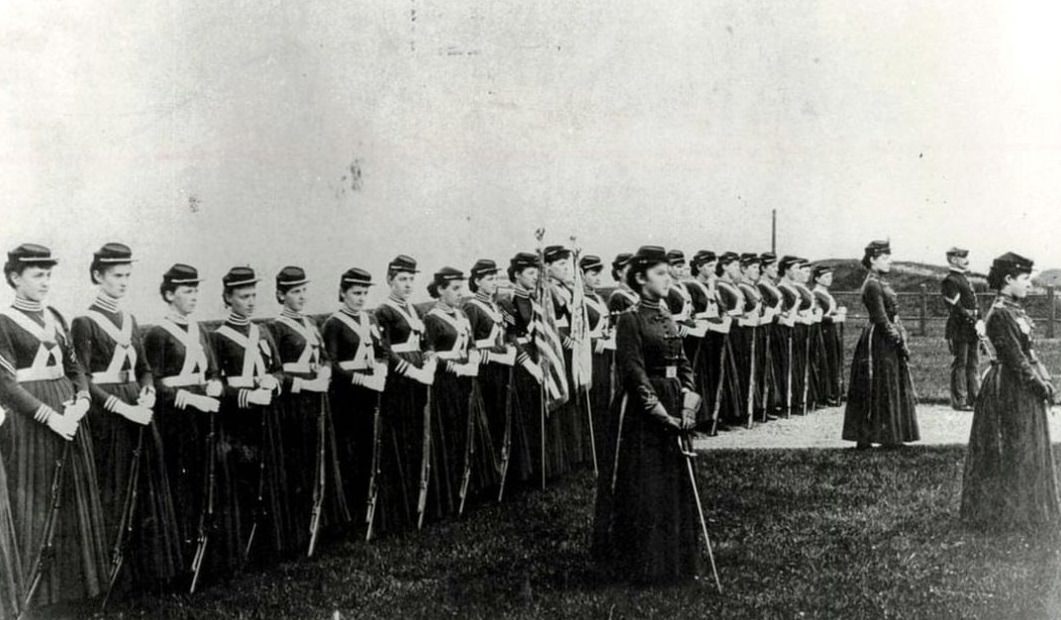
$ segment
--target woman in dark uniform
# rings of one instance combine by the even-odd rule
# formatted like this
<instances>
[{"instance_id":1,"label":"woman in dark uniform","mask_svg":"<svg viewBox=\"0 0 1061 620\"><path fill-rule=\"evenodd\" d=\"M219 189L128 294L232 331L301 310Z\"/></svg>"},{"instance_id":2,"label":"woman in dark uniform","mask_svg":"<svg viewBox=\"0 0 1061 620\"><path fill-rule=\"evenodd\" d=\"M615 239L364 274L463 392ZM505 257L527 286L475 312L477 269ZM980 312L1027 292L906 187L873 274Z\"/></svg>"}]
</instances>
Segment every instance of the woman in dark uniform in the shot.
<instances>
[{"instance_id":1,"label":"woman in dark uniform","mask_svg":"<svg viewBox=\"0 0 1061 620\"><path fill-rule=\"evenodd\" d=\"M730 329L723 339L726 350L724 372L720 370L714 384L720 427L724 429L744 423L746 416L744 396L746 387L741 382L741 362L750 359L750 341L741 337L735 324L737 319L745 314L745 302L743 294L737 285L740 275L739 255L734 252L726 252L719 256L716 268L716 289L718 296L720 312L729 317L732 321Z\"/></svg>"},{"instance_id":2,"label":"woman in dark uniform","mask_svg":"<svg viewBox=\"0 0 1061 620\"><path fill-rule=\"evenodd\" d=\"M843 344L840 338L840 326L845 320L845 310L840 307L829 291L833 278L833 268L827 265L819 264L814 267L812 274L814 298L821 317L820 329L821 341L821 351L819 359L818 392L821 403L831 406L839 406L841 391L841 374L843 370Z\"/></svg>"},{"instance_id":3,"label":"woman in dark uniform","mask_svg":"<svg viewBox=\"0 0 1061 620\"><path fill-rule=\"evenodd\" d=\"M151 411L156 401L154 384L136 318L119 308L131 279L132 250L121 243L108 243L95 253L90 269L91 279L98 288L97 298L86 314L73 320L71 330L75 350L88 378L94 406L89 411L108 547L111 553L111 579L117 579L121 565L127 567L115 588L126 589L134 586L159 587L176 577L183 566L176 515L164 458L163 443ZM120 562L123 553L127 560Z\"/></svg>"},{"instance_id":4,"label":"woman in dark uniform","mask_svg":"<svg viewBox=\"0 0 1061 620\"><path fill-rule=\"evenodd\" d=\"M497 471L482 395L478 385L480 355L474 348L470 323L460 306L464 290L465 275L453 267L442 267L434 276L428 287L429 294L438 301L424 317L426 343L441 363L437 367L432 399L435 448L438 466L435 477L444 514L460 512L469 499L495 483Z\"/></svg>"},{"instance_id":5,"label":"woman in dark uniform","mask_svg":"<svg viewBox=\"0 0 1061 620\"><path fill-rule=\"evenodd\" d=\"M702 326L703 331L697 342L690 357L690 337L686 339L686 353L692 365L698 393L704 395L704 402L698 414L698 430L710 434L713 420L714 406L714 391L710 387L718 380L717 373L725 336L717 330L729 328L720 315L717 292L715 285L717 258L714 252L707 250L699 250L689 262L693 277L687 282L687 288L690 295L694 320L698 327Z\"/></svg>"},{"instance_id":6,"label":"woman in dark uniform","mask_svg":"<svg viewBox=\"0 0 1061 620\"><path fill-rule=\"evenodd\" d=\"M0 310L0 394L9 417L0 430L0 452L12 487L9 492L19 558L20 602L26 602L34 585L31 602L39 605L95 597L106 586L107 566L106 539L89 420L85 419L90 401L87 382L76 357L65 321L57 311L43 304L49 290L52 267L57 263L47 247L25 243L9 253L4 269L7 282L16 291L12 307ZM53 497L53 484L57 481L59 498Z\"/></svg>"},{"instance_id":7,"label":"woman in dark uniform","mask_svg":"<svg viewBox=\"0 0 1061 620\"><path fill-rule=\"evenodd\" d=\"M294 551L294 542L290 538L292 513L287 486L287 474L283 459L284 449L278 413L274 400L280 393L285 380L276 346L270 331L250 321L256 307L256 285L259 280L250 267L233 267L223 278L223 299L229 310L228 318L211 335L218 366L225 383L221 404L221 419L239 515L233 539L239 541L240 556L229 560L244 563L253 558L267 560Z\"/></svg>"},{"instance_id":8,"label":"woman in dark uniform","mask_svg":"<svg viewBox=\"0 0 1061 620\"><path fill-rule=\"evenodd\" d=\"M537 286L540 275L540 262L536 254L521 251L511 259L507 273L513 284L512 296L498 303L502 309L510 338L517 346L514 407L512 417L511 449L510 460L506 467L503 453L501 462L502 483L509 487L511 482L528 483L540 475L542 465L540 448L542 439L540 419L542 372L537 362L538 354L534 344L532 332L534 317L532 295Z\"/></svg>"},{"instance_id":9,"label":"woman in dark uniform","mask_svg":"<svg viewBox=\"0 0 1061 620\"><path fill-rule=\"evenodd\" d=\"M776 254L769 252L760 254L761 275L756 284L762 299L763 311L760 328L761 339L760 343L764 361L761 366L757 383L762 386L767 421L783 414L783 394L780 388L785 376L777 328L779 316L783 306L783 296L777 285L778 271L778 260Z\"/></svg>"},{"instance_id":10,"label":"woman in dark uniform","mask_svg":"<svg viewBox=\"0 0 1061 620\"><path fill-rule=\"evenodd\" d=\"M803 367L802 363L803 357L800 353L804 342L797 339L797 324L801 300L797 284L800 259L794 256L786 255L781 258L778 264L778 289L782 297L780 312L777 323L777 350L782 361L783 376L779 377L780 394L782 398L782 409L786 417L803 412L798 403L802 393Z\"/></svg>"},{"instance_id":11,"label":"woman in dark uniform","mask_svg":"<svg viewBox=\"0 0 1061 620\"><path fill-rule=\"evenodd\" d=\"M759 374L766 358L762 346L759 325L763 309L762 300L757 283L760 277L761 263L757 253L743 253L740 258L740 280L736 283L743 299L743 315L738 318L738 325L734 333L740 337L739 350L744 351L744 357L739 360L739 371L741 390L741 408L748 426L757 419L765 422L765 410L763 406L763 389Z\"/></svg>"},{"instance_id":12,"label":"woman in dark uniform","mask_svg":"<svg viewBox=\"0 0 1061 620\"><path fill-rule=\"evenodd\" d=\"M307 298L308 279L303 269L296 266L286 266L276 275L276 297L283 306L280 316L269 323L283 370L282 393L276 401L284 450L284 465L287 481L287 502L291 507L291 516L285 536L293 550L307 549L307 555L312 555L327 505L329 524L350 520L338 474L332 418L327 394L332 371L319 331L314 321L302 314Z\"/></svg>"},{"instance_id":13,"label":"woman in dark uniform","mask_svg":"<svg viewBox=\"0 0 1061 620\"><path fill-rule=\"evenodd\" d=\"M918 440L919 432L916 417L916 402L908 364L909 352L906 343L906 337L897 317L897 295L884 279L891 267L891 249L887 241L873 241L866 247L862 263L869 273L862 287L862 298L869 316L869 323L864 329L854 352L842 438L849 441L856 441L858 449L865 449L876 443L891 447Z\"/></svg>"},{"instance_id":14,"label":"woman in dark uniform","mask_svg":"<svg viewBox=\"0 0 1061 620\"><path fill-rule=\"evenodd\" d=\"M679 440L679 432L692 430L696 422L695 412L684 408L685 395L694 389L692 368L684 354L675 324L660 306L670 284L664 249L647 245L638 251L627 279L642 297L635 311L620 316L617 331L617 361L623 387L619 407L624 409L614 498L610 513L598 512L596 528L609 532L594 547L595 556L620 577L642 583L677 581L698 575L700 567L698 523L695 502Z\"/></svg>"},{"instance_id":15,"label":"woman in dark uniform","mask_svg":"<svg viewBox=\"0 0 1061 620\"><path fill-rule=\"evenodd\" d=\"M637 293L630 289L625 280L625 275L629 268L631 259L633 255L629 253L619 253L612 263L611 274L617 285L610 295L608 301L609 312L615 318L620 314L630 310L638 301Z\"/></svg>"},{"instance_id":16,"label":"woman in dark uniform","mask_svg":"<svg viewBox=\"0 0 1061 620\"><path fill-rule=\"evenodd\" d=\"M424 326L418 311L409 301L418 270L416 261L409 256L399 255L389 263L387 273L390 295L376 310L375 317L383 336L381 341L389 364L386 387L382 397L383 415L392 420L402 453L401 469L403 478L395 483L402 484L403 502L391 512L394 518L390 522L396 530L417 526L421 513L427 511L427 492L437 493L437 489L430 489L429 479L432 463L430 441L430 412L424 410L435 375L435 361L421 349ZM437 508L431 512L437 516Z\"/></svg>"},{"instance_id":17,"label":"woman in dark uniform","mask_svg":"<svg viewBox=\"0 0 1061 620\"><path fill-rule=\"evenodd\" d=\"M1047 413L1054 400L1054 387L1051 377L1035 353L1032 337L1034 326L1021 305L1031 286L1032 261L1013 253L1007 253L994 260L988 276L989 287L998 291L998 296L986 319L986 333L996 352L996 357L986 375L976 403L965 466L961 503L961 519L970 525L991 530L1050 528L1055 530L1061 515Z\"/></svg>"},{"instance_id":18,"label":"woman in dark uniform","mask_svg":"<svg viewBox=\"0 0 1061 620\"><path fill-rule=\"evenodd\" d=\"M237 514L227 459L224 455L218 416L222 387L213 351L206 333L191 316L197 308L200 278L195 267L178 263L165 272L159 289L161 297L168 307L166 316L148 330L144 338L144 354L153 375L156 393L154 420L162 437L167 472L175 510L177 534L186 568L192 573L200 572L196 585L202 580L201 570L204 566L227 573L227 558L234 558L232 567L240 555L239 541L225 534L234 534Z\"/></svg>"},{"instance_id":19,"label":"woman in dark uniform","mask_svg":"<svg viewBox=\"0 0 1061 620\"><path fill-rule=\"evenodd\" d=\"M14 523L10 503L8 486L3 462L2 453L0 453L0 619L17 618L20 607L19 595L20 589L20 559L16 539ZM7 418L7 412L0 405L0 437L4 436L2 428Z\"/></svg>"},{"instance_id":20,"label":"woman in dark uniform","mask_svg":"<svg viewBox=\"0 0 1061 620\"><path fill-rule=\"evenodd\" d=\"M511 450L514 403L516 350L513 339L506 331L504 316L497 302L498 281L497 276L499 270L494 260L480 259L471 267L468 284L473 296L465 301L463 310L471 326L474 348L479 352L481 365L478 380L485 405L492 445L491 450L498 465L499 474L503 452Z\"/></svg>"},{"instance_id":21,"label":"woman in dark uniform","mask_svg":"<svg viewBox=\"0 0 1061 620\"><path fill-rule=\"evenodd\" d=\"M577 396L573 381L572 370L573 351L575 343L571 337L573 264L572 251L560 245L552 245L544 248L543 257L547 279L546 284L550 289L554 309L555 325L563 346L563 359L569 396L566 402L548 414L545 422L546 434L546 471L550 478L558 477L576 468L587 461L589 440L585 433L583 404Z\"/></svg>"},{"instance_id":22,"label":"woman in dark uniform","mask_svg":"<svg viewBox=\"0 0 1061 620\"><path fill-rule=\"evenodd\" d=\"M400 445L393 418L382 414L381 398L388 376L381 332L372 314L364 310L369 287L373 285L371 275L361 268L350 268L340 276L338 296L342 306L323 323L322 332L326 356L332 365L330 398L340 472L336 478L342 481L342 494L354 519L364 518L367 540L375 533L382 533L397 527L394 522L404 503Z\"/></svg>"},{"instance_id":23,"label":"woman in dark uniform","mask_svg":"<svg viewBox=\"0 0 1061 620\"><path fill-rule=\"evenodd\" d=\"M599 471L600 460L606 453L602 451L605 436L612 391L612 360L615 349L614 334L610 314L604 301L597 292L600 285L603 264L599 256L591 255L583 255L579 262L579 267L582 271L588 328L592 349L592 384L590 388L590 403L592 407L593 423L593 447L595 453L593 457Z\"/></svg>"}]
</instances>

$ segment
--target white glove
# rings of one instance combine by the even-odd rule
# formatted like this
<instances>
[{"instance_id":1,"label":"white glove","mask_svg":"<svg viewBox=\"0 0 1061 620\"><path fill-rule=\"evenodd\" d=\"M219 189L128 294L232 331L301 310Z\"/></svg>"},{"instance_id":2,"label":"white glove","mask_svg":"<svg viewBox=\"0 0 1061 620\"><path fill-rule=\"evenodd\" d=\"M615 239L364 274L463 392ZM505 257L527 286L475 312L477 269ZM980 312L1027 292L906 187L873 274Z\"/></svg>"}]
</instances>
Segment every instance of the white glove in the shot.
<instances>
[{"instance_id":1,"label":"white glove","mask_svg":"<svg viewBox=\"0 0 1061 620\"><path fill-rule=\"evenodd\" d=\"M6 412L1 406L0 409L0 425L1 427L6 419Z\"/></svg>"},{"instance_id":2,"label":"white glove","mask_svg":"<svg viewBox=\"0 0 1061 620\"><path fill-rule=\"evenodd\" d=\"M605 340L601 339L597 339L594 343L594 347L593 349L594 353L599 355L604 353L605 349Z\"/></svg>"},{"instance_id":3,"label":"white glove","mask_svg":"<svg viewBox=\"0 0 1061 620\"><path fill-rule=\"evenodd\" d=\"M432 385L434 380L434 371L426 366L422 368L411 368L408 372L409 376L415 380L425 385Z\"/></svg>"},{"instance_id":4,"label":"white glove","mask_svg":"<svg viewBox=\"0 0 1061 620\"><path fill-rule=\"evenodd\" d=\"M63 415L69 416L75 427L87 413L90 406L88 399L81 398L71 402L64 403L64 411Z\"/></svg>"},{"instance_id":5,"label":"white glove","mask_svg":"<svg viewBox=\"0 0 1061 620\"><path fill-rule=\"evenodd\" d=\"M146 425L150 423L152 418L152 414L151 410L141 406L132 405L120 401L114 405L114 412L122 416L135 423L142 425Z\"/></svg>"},{"instance_id":6,"label":"white glove","mask_svg":"<svg viewBox=\"0 0 1061 620\"><path fill-rule=\"evenodd\" d=\"M360 386L373 391L380 392L384 391L386 377L382 375L358 374L356 373L352 375L352 383L355 385Z\"/></svg>"},{"instance_id":7,"label":"white glove","mask_svg":"<svg viewBox=\"0 0 1061 620\"><path fill-rule=\"evenodd\" d=\"M528 358L521 364L534 379L537 383L541 384L543 380L543 376L541 368L534 362Z\"/></svg>"},{"instance_id":8,"label":"white glove","mask_svg":"<svg viewBox=\"0 0 1061 620\"><path fill-rule=\"evenodd\" d=\"M273 375L263 375L258 381L258 387L265 390L274 391L279 387L279 383Z\"/></svg>"},{"instance_id":9,"label":"white glove","mask_svg":"<svg viewBox=\"0 0 1061 620\"><path fill-rule=\"evenodd\" d=\"M318 379L323 379L323 383L324 383L326 387L329 383L332 375L332 367L329 365L324 365L319 368L316 375Z\"/></svg>"},{"instance_id":10,"label":"white glove","mask_svg":"<svg viewBox=\"0 0 1061 620\"><path fill-rule=\"evenodd\" d=\"M327 381L319 376L311 380L295 378L299 386L299 391L315 392L317 393L327 391L328 385Z\"/></svg>"},{"instance_id":11,"label":"white glove","mask_svg":"<svg viewBox=\"0 0 1061 620\"><path fill-rule=\"evenodd\" d=\"M262 387L254 390L251 390L247 396L247 402L254 405L267 406L271 404L272 396L272 390Z\"/></svg>"},{"instance_id":12,"label":"white glove","mask_svg":"<svg viewBox=\"0 0 1061 620\"><path fill-rule=\"evenodd\" d=\"M482 361L483 354L477 350L474 349L469 352L468 357L468 364L476 366L481 365Z\"/></svg>"},{"instance_id":13,"label":"white glove","mask_svg":"<svg viewBox=\"0 0 1061 620\"><path fill-rule=\"evenodd\" d=\"M70 418L51 410L45 422L52 431L59 435L65 440L69 441L73 439L78 429L78 423Z\"/></svg>"},{"instance_id":14,"label":"white glove","mask_svg":"<svg viewBox=\"0 0 1061 620\"><path fill-rule=\"evenodd\" d=\"M986 334L986 328L985 323L982 319L976 321L975 325L975 329L977 336L983 338Z\"/></svg>"},{"instance_id":15,"label":"white glove","mask_svg":"<svg viewBox=\"0 0 1061 620\"><path fill-rule=\"evenodd\" d=\"M150 387L145 387L140 392L137 404L144 407L151 409L155 406L156 400L156 394L154 389Z\"/></svg>"},{"instance_id":16,"label":"white glove","mask_svg":"<svg viewBox=\"0 0 1061 620\"><path fill-rule=\"evenodd\" d=\"M210 381L206 384L205 392L207 396L213 398L217 398L221 395L223 390L223 386L220 380L215 379Z\"/></svg>"},{"instance_id":17,"label":"white glove","mask_svg":"<svg viewBox=\"0 0 1061 620\"><path fill-rule=\"evenodd\" d=\"M185 404L205 413L215 413L219 411L220 403L218 399L210 397L188 393L185 399Z\"/></svg>"}]
</instances>

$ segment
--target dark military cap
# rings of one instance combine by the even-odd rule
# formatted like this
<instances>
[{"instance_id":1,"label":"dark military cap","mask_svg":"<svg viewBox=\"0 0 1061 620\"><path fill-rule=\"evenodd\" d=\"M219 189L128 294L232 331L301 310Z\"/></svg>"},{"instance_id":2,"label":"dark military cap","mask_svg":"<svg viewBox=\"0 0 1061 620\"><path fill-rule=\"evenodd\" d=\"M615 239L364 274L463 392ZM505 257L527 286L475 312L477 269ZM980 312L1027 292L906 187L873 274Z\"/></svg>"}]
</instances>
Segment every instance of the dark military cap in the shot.
<instances>
[{"instance_id":1,"label":"dark military cap","mask_svg":"<svg viewBox=\"0 0 1061 620\"><path fill-rule=\"evenodd\" d=\"M438 272L435 273L433 278L435 282L440 284L458 280L465 280L467 279L461 271L455 268L446 266L441 268Z\"/></svg>"},{"instance_id":2,"label":"dark military cap","mask_svg":"<svg viewBox=\"0 0 1061 620\"><path fill-rule=\"evenodd\" d=\"M695 253L690 261L690 265L694 270L707 263L717 260L717 256L713 251L707 250L700 250Z\"/></svg>"},{"instance_id":3,"label":"dark military cap","mask_svg":"<svg viewBox=\"0 0 1061 620\"><path fill-rule=\"evenodd\" d=\"M510 267L514 269L523 269L531 267L540 267L538 255L530 252L520 252L510 259Z\"/></svg>"},{"instance_id":4,"label":"dark military cap","mask_svg":"<svg viewBox=\"0 0 1061 620\"><path fill-rule=\"evenodd\" d=\"M594 255L588 254L581 257L579 263L580 269L584 272L603 269L603 263L601 257Z\"/></svg>"},{"instance_id":5,"label":"dark military cap","mask_svg":"<svg viewBox=\"0 0 1061 620\"><path fill-rule=\"evenodd\" d=\"M104 245L94 253L94 263L113 265L120 264L128 264L133 262L132 253L130 248L124 244L111 242Z\"/></svg>"},{"instance_id":6,"label":"dark military cap","mask_svg":"<svg viewBox=\"0 0 1061 620\"><path fill-rule=\"evenodd\" d=\"M373 285L372 279L370 273L362 269L354 267L349 269L342 274L341 279L341 287L343 284L350 285L356 285L369 286Z\"/></svg>"},{"instance_id":7,"label":"dark military cap","mask_svg":"<svg viewBox=\"0 0 1061 620\"><path fill-rule=\"evenodd\" d=\"M201 282L196 268L185 264L177 263L170 267L163 275L163 282L174 285L196 285Z\"/></svg>"},{"instance_id":8,"label":"dark military cap","mask_svg":"<svg viewBox=\"0 0 1061 620\"><path fill-rule=\"evenodd\" d=\"M890 241L885 240L883 241L875 240L877 241L871 241L865 248L865 256L869 258L874 258L884 254L891 254Z\"/></svg>"},{"instance_id":9,"label":"dark military cap","mask_svg":"<svg viewBox=\"0 0 1061 620\"><path fill-rule=\"evenodd\" d=\"M676 265L685 263L686 261L684 253L680 250L676 249L673 249L666 252L667 262L671 265Z\"/></svg>"},{"instance_id":10,"label":"dark military cap","mask_svg":"<svg viewBox=\"0 0 1061 620\"><path fill-rule=\"evenodd\" d=\"M551 245L544 248L544 260L549 263L569 257L571 254L571 250L561 245Z\"/></svg>"},{"instance_id":11,"label":"dark military cap","mask_svg":"<svg viewBox=\"0 0 1061 620\"><path fill-rule=\"evenodd\" d=\"M276 275L276 286L292 288L309 282L309 281L303 269L296 266L286 266Z\"/></svg>"},{"instance_id":12,"label":"dark military cap","mask_svg":"<svg viewBox=\"0 0 1061 620\"><path fill-rule=\"evenodd\" d=\"M612 267L617 270L621 269L627 265L633 257L632 253L625 252L623 253L619 253L612 262Z\"/></svg>"},{"instance_id":13,"label":"dark military cap","mask_svg":"<svg viewBox=\"0 0 1061 620\"><path fill-rule=\"evenodd\" d=\"M969 254L969 250L961 248L955 246L946 251L946 256L950 257L953 256L957 256L962 258L966 258Z\"/></svg>"},{"instance_id":14,"label":"dark military cap","mask_svg":"<svg viewBox=\"0 0 1061 620\"><path fill-rule=\"evenodd\" d=\"M52 267L59 261L52 257L51 250L45 246L29 243L25 243L8 252L8 258L10 262L28 266Z\"/></svg>"},{"instance_id":15,"label":"dark military cap","mask_svg":"<svg viewBox=\"0 0 1061 620\"><path fill-rule=\"evenodd\" d=\"M779 270L782 274L793 266L799 264L800 259L798 257L791 255L784 255L779 261Z\"/></svg>"},{"instance_id":16,"label":"dark military cap","mask_svg":"<svg viewBox=\"0 0 1061 620\"><path fill-rule=\"evenodd\" d=\"M668 262L667 252L661 246L647 245L639 248L631 260L632 264L639 267L649 267L660 263L664 263Z\"/></svg>"},{"instance_id":17,"label":"dark military cap","mask_svg":"<svg viewBox=\"0 0 1061 620\"><path fill-rule=\"evenodd\" d=\"M237 266L230 269L222 278L223 286L228 289L252 285L260 281L257 277L253 269L247 266Z\"/></svg>"},{"instance_id":18,"label":"dark military cap","mask_svg":"<svg viewBox=\"0 0 1061 620\"><path fill-rule=\"evenodd\" d=\"M398 272L419 273L416 260L404 254L400 254L390 261L388 265L388 272Z\"/></svg>"},{"instance_id":19,"label":"dark military cap","mask_svg":"<svg viewBox=\"0 0 1061 620\"><path fill-rule=\"evenodd\" d=\"M813 265L812 272L812 277L816 280L821 276L834 271L834 268L830 265L820 263Z\"/></svg>"},{"instance_id":20,"label":"dark military cap","mask_svg":"<svg viewBox=\"0 0 1061 620\"><path fill-rule=\"evenodd\" d=\"M763 266L768 266L777 262L777 257L775 253L771 252L765 252L760 255L760 261Z\"/></svg>"},{"instance_id":21,"label":"dark military cap","mask_svg":"<svg viewBox=\"0 0 1061 620\"><path fill-rule=\"evenodd\" d=\"M470 278L478 278L487 275L497 273L498 269L497 265L493 260L487 259L478 259L470 270Z\"/></svg>"},{"instance_id":22,"label":"dark military cap","mask_svg":"<svg viewBox=\"0 0 1061 620\"><path fill-rule=\"evenodd\" d=\"M1012 252L1008 252L998 257L992 262L992 270L996 269L1007 274L1031 273L1033 269L1034 263L1032 260L1024 257Z\"/></svg>"},{"instance_id":23,"label":"dark military cap","mask_svg":"<svg viewBox=\"0 0 1061 620\"><path fill-rule=\"evenodd\" d=\"M760 264L761 260L758 254L753 252L749 252L747 253L742 253L740 256L740 262L742 267L746 267L755 264Z\"/></svg>"},{"instance_id":24,"label":"dark military cap","mask_svg":"<svg viewBox=\"0 0 1061 620\"><path fill-rule=\"evenodd\" d=\"M741 258L737 253L731 251L727 251L718 256L718 260L719 266L723 266L738 260Z\"/></svg>"}]
</instances>

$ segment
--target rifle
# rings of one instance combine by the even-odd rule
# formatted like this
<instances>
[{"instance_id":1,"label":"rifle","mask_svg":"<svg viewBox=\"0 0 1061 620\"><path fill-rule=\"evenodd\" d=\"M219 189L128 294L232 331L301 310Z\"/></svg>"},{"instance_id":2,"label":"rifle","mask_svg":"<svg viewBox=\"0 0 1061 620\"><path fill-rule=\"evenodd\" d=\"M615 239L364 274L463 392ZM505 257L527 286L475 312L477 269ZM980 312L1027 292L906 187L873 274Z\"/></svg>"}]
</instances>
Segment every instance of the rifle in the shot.
<instances>
[{"instance_id":1,"label":"rifle","mask_svg":"<svg viewBox=\"0 0 1061 620\"><path fill-rule=\"evenodd\" d=\"M45 522L43 540L31 573L32 577L18 618L21 619L28 610L45 571L49 568L51 561L54 557L54 540L57 527L58 513L61 507L63 472L70 453L70 441L64 441L62 453L56 461L56 468L54 472L51 487L51 506Z\"/></svg>"},{"instance_id":2,"label":"rifle","mask_svg":"<svg viewBox=\"0 0 1061 620\"><path fill-rule=\"evenodd\" d=\"M206 468L204 474L204 505L200 512L197 546L191 566L192 572L192 578L189 593L194 594L200 575L208 543L210 530L213 525L214 499L216 486L215 468L216 464L216 413L206 413L209 417L209 422L205 448Z\"/></svg>"},{"instance_id":3,"label":"rifle","mask_svg":"<svg viewBox=\"0 0 1061 620\"><path fill-rule=\"evenodd\" d=\"M319 532L324 500L326 483L326 443L327 439L326 426L328 407L328 398L326 393L321 393L320 398L320 410L318 414L318 426L317 431L318 449L314 472L313 502L311 511L310 530L310 537L307 552L307 557L312 557L314 552Z\"/></svg>"},{"instance_id":4,"label":"rifle","mask_svg":"<svg viewBox=\"0 0 1061 620\"><path fill-rule=\"evenodd\" d=\"M791 415L792 378L793 352L794 328L789 327L787 340L786 379L785 410L785 417L790 419Z\"/></svg>"},{"instance_id":5,"label":"rifle","mask_svg":"<svg viewBox=\"0 0 1061 620\"><path fill-rule=\"evenodd\" d=\"M466 438L464 454L464 464L461 484L459 492L459 501L458 517L462 516L470 481L473 460L475 455L474 438L476 427L476 414L482 410L476 406L476 398L479 387L478 378L472 377L471 389L469 396L467 410Z\"/></svg>"},{"instance_id":6,"label":"rifle","mask_svg":"<svg viewBox=\"0 0 1061 620\"><path fill-rule=\"evenodd\" d=\"M721 594L722 590L718 573L714 558L703 509L702 503L700 498L693 465L693 458L697 457L690 444L688 447L683 442L683 437L687 443L691 443L687 435L683 434L677 437L678 447L681 454L685 457L688 475L697 508L706 550L710 563L714 579L719 593Z\"/></svg>"},{"instance_id":7,"label":"rifle","mask_svg":"<svg viewBox=\"0 0 1061 620\"><path fill-rule=\"evenodd\" d=\"M773 357L771 336L773 331L772 327L768 324L763 332L764 355L763 366L763 421L765 422L772 409L770 399L772 395L771 388L776 379L773 373Z\"/></svg>"},{"instance_id":8,"label":"rifle","mask_svg":"<svg viewBox=\"0 0 1061 620\"><path fill-rule=\"evenodd\" d=\"M259 464L259 473L257 497L255 501L255 507L252 511L253 518L252 525L245 548L243 560L245 564L249 559L252 547L261 518L265 511L264 504L266 465L266 456L268 437L267 408L262 408L260 412L262 421L261 428L261 437L259 449L260 453Z\"/></svg>"},{"instance_id":9,"label":"rifle","mask_svg":"<svg viewBox=\"0 0 1061 620\"><path fill-rule=\"evenodd\" d=\"M715 397L712 415L712 424L709 435L713 436L717 435L717 431L724 383L726 375L725 371L727 364L727 352L729 348L729 332L723 335L722 345L720 353L719 372L719 380L715 392Z\"/></svg>"},{"instance_id":10,"label":"rifle","mask_svg":"<svg viewBox=\"0 0 1061 620\"><path fill-rule=\"evenodd\" d=\"M432 395L432 386L428 385L426 392L426 399L423 411L423 425L422 458L420 473L419 491L417 505L417 528L421 530L426 510L430 471L431 445L431 417Z\"/></svg>"},{"instance_id":11,"label":"rifle","mask_svg":"<svg viewBox=\"0 0 1061 620\"><path fill-rule=\"evenodd\" d=\"M590 389L587 385L584 390L585 396L585 405L587 413L587 417L591 450L593 462L594 477L597 478L599 475L595 438L595 432L593 422L592 407Z\"/></svg>"},{"instance_id":12,"label":"rifle","mask_svg":"<svg viewBox=\"0 0 1061 620\"><path fill-rule=\"evenodd\" d=\"M505 412L505 427L503 433L501 452L500 477L498 498L498 502L502 501L507 473L511 457L511 435L512 413L512 401L514 392L515 368L515 364L509 368L509 373L506 393Z\"/></svg>"},{"instance_id":13,"label":"rifle","mask_svg":"<svg viewBox=\"0 0 1061 620\"><path fill-rule=\"evenodd\" d=\"M134 449L122 512L119 522L111 558L111 568L108 580L108 585L101 603L101 613L105 610L124 562L124 549L133 528L133 519L135 515L137 502L139 476L141 464L141 456L143 447L144 427L140 426L138 433L137 443Z\"/></svg>"},{"instance_id":14,"label":"rifle","mask_svg":"<svg viewBox=\"0 0 1061 620\"><path fill-rule=\"evenodd\" d=\"M368 488L368 495L366 519L366 543L371 540L374 522L374 517L377 504L379 479L380 475L381 443L381 395L377 393L373 414L373 437L370 478Z\"/></svg>"},{"instance_id":15,"label":"rifle","mask_svg":"<svg viewBox=\"0 0 1061 620\"><path fill-rule=\"evenodd\" d=\"M756 382L756 378L755 374L756 370L756 326L749 327L751 338L751 346L748 393L746 401L747 417L748 415L747 428L750 429L753 427L754 407L754 393Z\"/></svg>"},{"instance_id":16,"label":"rifle","mask_svg":"<svg viewBox=\"0 0 1061 620\"><path fill-rule=\"evenodd\" d=\"M811 330L809 325L807 325L806 333L804 363L804 372L801 403L802 409L802 415L806 416L808 408L808 392L810 377L810 368L811 364L810 355Z\"/></svg>"},{"instance_id":17,"label":"rifle","mask_svg":"<svg viewBox=\"0 0 1061 620\"><path fill-rule=\"evenodd\" d=\"M613 465L611 485L611 491L614 495L617 479L617 474L619 463L623 426L626 408L627 408L628 396L624 393L622 400L620 404L620 409L618 421L618 427L616 437L616 445Z\"/></svg>"}]
</instances>

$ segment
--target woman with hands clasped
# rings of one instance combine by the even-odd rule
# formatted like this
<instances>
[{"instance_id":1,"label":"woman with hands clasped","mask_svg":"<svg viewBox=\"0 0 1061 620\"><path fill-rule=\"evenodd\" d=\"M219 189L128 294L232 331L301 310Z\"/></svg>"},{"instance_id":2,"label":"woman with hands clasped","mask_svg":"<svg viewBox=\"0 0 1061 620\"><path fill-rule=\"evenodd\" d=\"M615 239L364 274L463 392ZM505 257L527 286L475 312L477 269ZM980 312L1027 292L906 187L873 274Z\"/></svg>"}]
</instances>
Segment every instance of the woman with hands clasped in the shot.
<instances>
[{"instance_id":1,"label":"woman with hands clasped","mask_svg":"<svg viewBox=\"0 0 1061 620\"><path fill-rule=\"evenodd\" d=\"M986 318L986 335L996 352L976 400L965 468L960 515L966 523L991 530L1056 526L1060 513L1047 414L1055 396L1052 379L1035 354L1032 337L1033 325L1021 304L1031 287L1032 260L1008 252L994 261L988 276L988 285L999 293Z\"/></svg>"},{"instance_id":2,"label":"woman with hands clasped","mask_svg":"<svg viewBox=\"0 0 1061 620\"><path fill-rule=\"evenodd\" d=\"M693 373L675 323L659 304L670 286L665 250L657 246L644 246L634 255L626 280L641 299L633 311L618 317L616 362L621 386L618 437L611 445L619 445L612 506L598 512L593 553L617 574L636 582L662 582L691 578L699 574L701 561L696 499L689 487L686 458L676 436L695 428L696 408L685 403L695 399ZM612 482L606 478L601 481L602 488Z\"/></svg>"}]
</instances>

